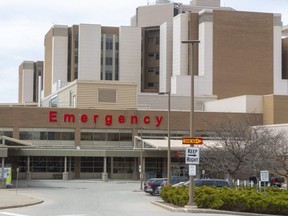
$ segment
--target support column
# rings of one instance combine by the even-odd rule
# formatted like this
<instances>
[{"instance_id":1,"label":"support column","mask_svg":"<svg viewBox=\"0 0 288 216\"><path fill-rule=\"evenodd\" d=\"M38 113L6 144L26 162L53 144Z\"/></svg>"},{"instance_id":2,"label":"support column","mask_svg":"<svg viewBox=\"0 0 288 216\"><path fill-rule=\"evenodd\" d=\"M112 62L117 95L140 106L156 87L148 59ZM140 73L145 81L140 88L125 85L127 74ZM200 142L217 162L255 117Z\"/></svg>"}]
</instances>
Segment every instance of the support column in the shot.
<instances>
[{"instance_id":1,"label":"support column","mask_svg":"<svg viewBox=\"0 0 288 216\"><path fill-rule=\"evenodd\" d=\"M139 179L139 168L137 166L137 158L134 158L134 163L133 170L132 179L135 180Z\"/></svg>"},{"instance_id":2,"label":"support column","mask_svg":"<svg viewBox=\"0 0 288 216\"><path fill-rule=\"evenodd\" d=\"M115 158L111 157L111 179L113 179L113 175L114 163L114 159Z\"/></svg>"},{"instance_id":3,"label":"support column","mask_svg":"<svg viewBox=\"0 0 288 216\"><path fill-rule=\"evenodd\" d=\"M143 180L146 181L146 175L145 168L146 170L145 165L145 157L143 157L143 167L140 168L144 170L142 171L143 175Z\"/></svg>"},{"instance_id":4,"label":"support column","mask_svg":"<svg viewBox=\"0 0 288 216\"><path fill-rule=\"evenodd\" d=\"M74 172L72 170L72 159L73 158L69 157L69 161L68 174L69 180L74 179Z\"/></svg>"},{"instance_id":5,"label":"support column","mask_svg":"<svg viewBox=\"0 0 288 216\"><path fill-rule=\"evenodd\" d=\"M1 173L1 186L2 190L4 188L6 188L6 179L4 177L4 172L5 164L4 166L5 162L5 158L3 156L2 160L1 165L2 163L2 167L0 168L2 168Z\"/></svg>"},{"instance_id":6,"label":"support column","mask_svg":"<svg viewBox=\"0 0 288 216\"><path fill-rule=\"evenodd\" d=\"M30 164L30 156L28 156L27 159L27 167L26 176L26 180L31 180Z\"/></svg>"},{"instance_id":7,"label":"support column","mask_svg":"<svg viewBox=\"0 0 288 216\"><path fill-rule=\"evenodd\" d=\"M103 167L102 180L103 182L107 182L108 180L107 165L107 157L103 157Z\"/></svg>"},{"instance_id":8,"label":"support column","mask_svg":"<svg viewBox=\"0 0 288 216\"><path fill-rule=\"evenodd\" d=\"M67 170L67 157L65 157L64 160L64 169L63 176L63 180L69 180L69 176Z\"/></svg>"}]
</instances>

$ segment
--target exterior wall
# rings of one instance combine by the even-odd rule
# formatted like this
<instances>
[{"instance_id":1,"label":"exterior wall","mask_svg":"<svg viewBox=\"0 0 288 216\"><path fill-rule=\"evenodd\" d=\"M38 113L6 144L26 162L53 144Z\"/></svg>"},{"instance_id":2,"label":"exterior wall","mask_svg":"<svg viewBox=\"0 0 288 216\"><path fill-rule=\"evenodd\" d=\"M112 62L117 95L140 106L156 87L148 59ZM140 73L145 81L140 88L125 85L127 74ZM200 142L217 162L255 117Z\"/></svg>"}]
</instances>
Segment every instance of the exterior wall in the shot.
<instances>
[{"instance_id":1,"label":"exterior wall","mask_svg":"<svg viewBox=\"0 0 288 216\"><path fill-rule=\"evenodd\" d=\"M68 55L68 27L66 26L54 26L54 32L52 40L52 93L56 91L60 88L61 88L63 84L61 83L66 83L67 81L67 77Z\"/></svg>"},{"instance_id":2,"label":"exterior wall","mask_svg":"<svg viewBox=\"0 0 288 216\"><path fill-rule=\"evenodd\" d=\"M33 102L37 102L39 101L41 97L41 93L40 93L43 89L43 75L44 65L43 67L44 62L42 61L36 61L38 62L34 62L34 74L33 81L34 85L33 92Z\"/></svg>"},{"instance_id":3,"label":"exterior wall","mask_svg":"<svg viewBox=\"0 0 288 216\"><path fill-rule=\"evenodd\" d=\"M147 130L167 130L167 112L153 110L147 111L148 110L110 109L85 109L63 108L47 108L13 107L0 107L0 119L2 119L0 123L0 128L10 128L14 130L13 137L17 139L19 128L42 128L75 129L75 133L79 132L79 128L86 129L135 129L144 128ZM197 112L196 111L195 115L195 122L196 130L207 130L206 122L217 120L225 119L228 115L233 117L250 116L259 116L259 124L262 124L262 114L230 113ZM178 111L173 111L171 114L171 130L189 130L189 120L190 112ZM64 114L73 114L75 117L75 122L69 121L64 121ZM130 116L138 116L138 122L130 122ZM111 124L107 124L107 115L111 116L112 121ZM122 114L126 119L120 123L118 118ZM87 121L82 121L81 118L82 114L87 116ZM98 115L96 123L94 121L94 115ZM58 152L56 156L60 156L62 152ZM57 112L55 113L50 115L50 112Z\"/></svg>"},{"instance_id":4,"label":"exterior wall","mask_svg":"<svg viewBox=\"0 0 288 216\"><path fill-rule=\"evenodd\" d=\"M77 90L77 108L96 108L109 109L111 106L114 109L120 109L127 108L134 109L136 108L137 98L136 94L137 88L136 83L118 83L107 81L103 81L96 84L93 82L89 83L88 81L83 83L79 80ZM116 99L115 103L113 102L103 102L99 101L100 89L115 90L116 94Z\"/></svg>"},{"instance_id":5,"label":"exterior wall","mask_svg":"<svg viewBox=\"0 0 288 216\"><path fill-rule=\"evenodd\" d=\"M198 76L195 77L195 95L201 96L202 95L213 95L213 11L211 10L203 10L199 15L199 37L200 43L198 44L199 50L199 61Z\"/></svg>"},{"instance_id":6,"label":"exterior wall","mask_svg":"<svg viewBox=\"0 0 288 216\"><path fill-rule=\"evenodd\" d=\"M288 79L288 38L284 38L283 40L282 38L282 75L283 79Z\"/></svg>"},{"instance_id":7,"label":"exterior wall","mask_svg":"<svg viewBox=\"0 0 288 216\"><path fill-rule=\"evenodd\" d=\"M18 103L22 103L23 92L22 87L23 89L22 85L23 75L23 63L19 66L18 73Z\"/></svg>"},{"instance_id":8,"label":"exterior wall","mask_svg":"<svg viewBox=\"0 0 288 216\"><path fill-rule=\"evenodd\" d=\"M276 124L283 124L288 122L288 116L287 112L288 108L288 96L276 95L266 95L268 96L264 96L264 103L263 120L265 125Z\"/></svg>"},{"instance_id":9,"label":"exterior wall","mask_svg":"<svg viewBox=\"0 0 288 216\"><path fill-rule=\"evenodd\" d=\"M121 26L119 32L119 54L120 52L119 59L119 80L122 81L136 81L137 83L137 92L141 92L141 29L137 27L127 27Z\"/></svg>"},{"instance_id":10,"label":"exterior wall","mask_svg":"<svg viewBox=\"0 0 288 216\"><path fill-rule=\"evenodd\" d=\"M274 44L273 48L274 58L273 60L274 64L273 63L274 71L274 90L273 94L278 95L287 95L288 91L288 80L283 78L282 69L282 44L281 40L282 34L281 19L281 15L277 14L274 14L274 36L273 40Z\"/></svg>"},{"instance_id":11,"label":"exterior wall","mask_svg":"<svg viewBox=\"0 0 288 216\"><path fill-rule=\"evenodd\" d=\"M164 23L167 22L172 21L174 12L174 6L173 2L168 4L162 4L147 6L142 6L137 8L136 13L136 22L138 27L142 27L159 26Z\"/></svg>"},{"instance_id":12,"label":"exterior wall","mask_svg":"<svg viewBox=\"0 0 288 216\"><path fill-rule=\"evenodd\" d=\"M205 104L205 111L208 112L224 112L245 113L263 113L263 96L254 96L251 95L247 96L241 96L219 100L207 102Z\"/></svg>"},{"instance_id":13,"label":"exterior wall","mask_svg":"<svg viewBox=\"0 0 288 216\"><path fill-rule=\"evenodd\" d=\"M215 10L213 14L213 94L217 95L220 98L224 98L241 95L264 95L273 93L273 69L273 14L260 13L221 11Z\"/></svg>"},{"instance_id":14,"label":"exterior wall","mask_svg":"<svg viewBox=\"0 0 288 216\"><path fill-rule=\"evenodd\" d=\"M119 41L119 28L115 27L102 27L101 30L101 79L104 80L119 80L119 45L118 47Z\"/></svg>"},{"instance_id":15,"label":"exterior wall","mask_svg":"<svg viewBox=\"0 0 288 216\"><path fill-rule=\"evenodd\" d=\"M100 63L101 55L101 26L99 25L87 24L80 24L79 27L79 42L78 69L78 79L83 80L100 80L101 72L101 61Z\"/></svg>"},{"instance_id":16,"label":"exterior wall","mask_svg":"<svg viewBox=\"0 0 288 216\"><path fill-rule=\"evenodd\" d=\"M173 75L171 79L171 91L173 94L182 95L186 95L190 94L190 83L191 78L188 77L188 65L189 57L188 53L187 44L182 44L181 41L186 40L188 40L189 35L188 30L188 14L180 14L174 18L173 23Z\"/></svg>"},{"instance_id":17,"label":"exterior wall","mask_svg":"<svg viewBox=\"0 0 288 216\"><path fill-rule=\"evenodd\" d=\"M166 22L160 26L160 65L159 86L159 92L171 92L171 83L173 59L173 23L169 22Z\"/></svg>"},{"instance_id":18,"label":"exterior wall","mask_svg":"<svg viewBox=\"0 0 288 216\"><path fill-rule=\"evenodd\" d=\"M33 90L34 74L34 62L30 62L26 61L22 63L19 72L20 75L21 73L21 81L19 78L19 82L21 86L20 95L21 93L20 103L29 103L33 102L34 88Z\"/></svg>"},{"instance_id":19,"label":"exterior wall","mask_svg":"<svg viewBox=\"0 0 288 216\"><path fill-rule=\"evenodd\" d=\"M194 6L209 6L216 7L220 7L220 5L221 1L219 0L192 0L190 4Z\"/></svg>"},{"instance_id":20,"label":"exterior wall","mask_svg":"<svg viewBox=\"0 0 288 216\"><path fill-rule=\"evenodd\" d=\"M174 18L173 23L173 76L189 75L188 74L188 53L187 44L182 44L181 41L186 40L188 40L188 21L189 15L187 14L180 14Z\"/></svg>"},{"instance_id":21,"label":"exterior wall","mask_svg":"<svg viewBox=\"0 0 288 216\"><path fill-rule=\"evenodd\" d=\"M45 97L52 93L52 42L53 32L53 28L51 28L47 33L45 36L44 44L45 48L44 55L44 73L43 78L44 76L43 89L43 96Z\"/></svg>"},{"instance_id":22,"label":"exterior wall","mask_svg":"<svg viewBox=\"0 0 288 216\"><path fill-rule=\"evenodd\" d=\"M68 62L68 81L70 82L78 78L78 70L79 44L79 27L78 25L74 25L70 28L69 29L69 45L68 49L70 50Z\"/></svg>"},{"instance_id":23,"label":"exterior wall","mask_svg":"<svg viewBox=\"0 0 288 216\"><path fill-rule=\"evenodd\" d=\"M112 107L115 109L136 109L137 105L137 86L136 82L105 81L74 80L75 81L66 86L59 91L49 97L45 98L42 102L42 107L51 107L50 103L52 99L56 99L56 107L84 108L97 108L108 109ZM115 101L113 101L112 95L108 94L112 91ZM109 100L107 101L100 101L103 97Z\"/></svg>"},{"instance_id":24,"label":"exterior wall","mask_svg":"<svg viewBox=\"0 0 288 216\"><path fill-rule=\"evenodd\" d=\"M142 93L138 95L138 101L137 108L140 109L152 110L156 109L167 110L168 104L168 95L162 95L147 93ZM172 94L170 99L171 110L181 110L185 111L190 110L191 103L190 102L191 97L190 96L186 96L174 95ZM205 97L195 97L195 102L194 107L195 111L204 111L204 103L208 101L212 101L217 100L217 98L212 96L209 96Z\"/></svg>"}]
</instances>

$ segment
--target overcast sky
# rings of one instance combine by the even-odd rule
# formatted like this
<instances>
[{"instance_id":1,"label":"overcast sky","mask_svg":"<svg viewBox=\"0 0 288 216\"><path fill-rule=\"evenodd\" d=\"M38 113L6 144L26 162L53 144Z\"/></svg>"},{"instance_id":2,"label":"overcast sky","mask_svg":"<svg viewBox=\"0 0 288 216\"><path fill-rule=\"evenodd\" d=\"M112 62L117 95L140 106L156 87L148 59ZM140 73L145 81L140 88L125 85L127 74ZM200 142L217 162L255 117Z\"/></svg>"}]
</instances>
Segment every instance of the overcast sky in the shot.
<instances>
[{"instance_id":1,"label":"overcast sky","mask_svg":"<svg viewBox=\"0 0 288 216\"><path fill-rule=\"evenodd\" d=\"M125 26L130 25L130 19L135 13L136 7L140 6L147 5L147 2L153 3L155 1L139 0L41 0L0 0L0 30L1 28L0 40L0 103L17 103L18 99L18 67L24 61L35 61L44 59L44 36L54 24L61 24L70 26L73 24L87 23L100 24L104 26ZM282 14L282 20L285 26L288 24L288 0L222 0L221 5L233 8L240 11L253 11L278 13ZM180 2L184 4L189 4L191 0L180 0L175 2Z\"/></svg>"}]
</instances>

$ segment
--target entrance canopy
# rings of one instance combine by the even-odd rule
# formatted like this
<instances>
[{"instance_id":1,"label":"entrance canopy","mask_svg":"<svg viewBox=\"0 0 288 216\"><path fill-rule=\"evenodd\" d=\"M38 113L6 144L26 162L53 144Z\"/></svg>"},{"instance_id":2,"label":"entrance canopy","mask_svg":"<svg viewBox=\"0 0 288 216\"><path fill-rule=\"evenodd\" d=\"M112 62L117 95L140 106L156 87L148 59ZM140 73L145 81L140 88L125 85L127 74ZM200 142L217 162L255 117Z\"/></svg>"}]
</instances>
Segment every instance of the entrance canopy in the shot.
<instances>
[{"instance_id":1,"label":"entrance canopy","mask_svg":"<svg viewBox=\"0 0 288 216\"><path fill-rule=\"evenodd\" d=\"M9 137L5 136L1 136L2 144L0 144L0 149L1 147L4 148L25 148L27 147L31 148L32 146L32 144L27 142L16 139Z\"/></svg>"},{"instance_id":2,"label":"entrance canopy","mask_svg":"<svg viewBox=\"0 0 288 216\"><path fill-rule=\"evenodd\" d=\"M145 150L168 150L168 139L166 138L164 139L142 139L143 144L142 148ZM173 150L177 150L179 151L184 150L191 145L183 144L182 143L182 139L170 139L170 149ZM193 145L196 147L203 148L201 149L206 149L214 145L219 145L220 140L203 140L203 144L199 145ZM134 149L141 149L141 137L135 136L134 143Z\"/></svg>"}]
</instances>

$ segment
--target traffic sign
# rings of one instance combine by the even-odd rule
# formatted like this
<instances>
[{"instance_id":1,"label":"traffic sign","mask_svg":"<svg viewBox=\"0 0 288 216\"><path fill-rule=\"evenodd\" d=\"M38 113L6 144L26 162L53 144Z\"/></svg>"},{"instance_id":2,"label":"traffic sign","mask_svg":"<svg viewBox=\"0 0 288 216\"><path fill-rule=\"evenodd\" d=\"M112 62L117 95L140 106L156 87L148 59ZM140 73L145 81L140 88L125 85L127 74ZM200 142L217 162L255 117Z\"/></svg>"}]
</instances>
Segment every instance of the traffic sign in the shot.
<instances>
[{"instance_id":1,"label":"traffic sign","mask_svg":"<svg viewBox=\"0 0 288 216\"><path fill-rule=\"evenodd\" d=\"M186 164L199 164L200 159L199 154L200 156L200 149L196 147L187 147L186 150L186 155L185 160Z\"/></svg>"},{"instance_id":2,"label":"traffic sign","mask_svg":"<svg viewBox=\"0 0 288 216\"><path fill-rule=\"evenodd\" d=\"M186 138L182 138L182 144L186 144L195 145L203 144L203 138L193 137L188 138L190 137L184 137Z\"/></svg>"},{"instance_id":3,"label":"traffic sign","mask_svg":"<svg viewBox=\"0 0 288 216\"><path fill-rule=\"evenodd\" d=\"M269 171L265 170L261 170L263 171L260 171L260 181L263 182L269 182Z\"/></svg>"},{"instance_id":4,"label":"traffic sign","mask_svg":"<svg viewBox=\"0 0 288 216\"><path fill-rule=\"evenodd\" d=\"M189 176L196 176L196 165L194 165L190 164L189 167Z\"/></svg>"}]
</instances>

